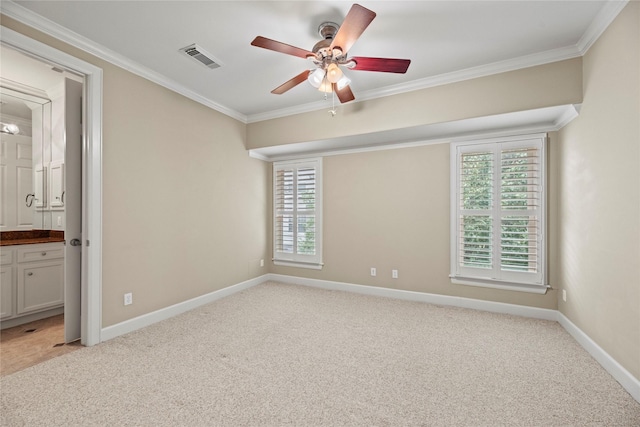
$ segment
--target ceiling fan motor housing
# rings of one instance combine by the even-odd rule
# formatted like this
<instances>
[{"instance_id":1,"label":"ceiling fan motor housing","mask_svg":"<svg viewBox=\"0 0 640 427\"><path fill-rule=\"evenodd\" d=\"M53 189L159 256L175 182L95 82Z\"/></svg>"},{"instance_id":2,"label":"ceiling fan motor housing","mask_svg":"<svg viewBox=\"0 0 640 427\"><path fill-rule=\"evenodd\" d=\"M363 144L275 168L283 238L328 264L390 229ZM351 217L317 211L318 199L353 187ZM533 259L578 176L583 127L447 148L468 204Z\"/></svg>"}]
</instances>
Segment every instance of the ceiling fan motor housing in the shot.
<instances>
[{"instance_id":1,"label":"ceiling fan motor housing","mask_svg":"<svg viewBox=\"0 0 640 427\"><path fill-rule=\"evenodd\" d=\"M333 39L339 28L339 26L337 23L326 21L321 24L318 28L318 34L324 39Z\"/></svg>"},{"instance_id":2,"label":"ceiling fan motor housing","mask_svg":"<svg viewBox=\"0 0 640 427\"><path fill-rule=\"evenodd\" d=\"M339 49L330 49L331 44L340 27L337 23L327 21L322 23L318 28L318 34L324 38L313 46L312 51L316 56L310 58L320 68L326 69L329 64L334 63L341 65L350 65L346 59L346 55Z\"/></svg>"}]
</instances>

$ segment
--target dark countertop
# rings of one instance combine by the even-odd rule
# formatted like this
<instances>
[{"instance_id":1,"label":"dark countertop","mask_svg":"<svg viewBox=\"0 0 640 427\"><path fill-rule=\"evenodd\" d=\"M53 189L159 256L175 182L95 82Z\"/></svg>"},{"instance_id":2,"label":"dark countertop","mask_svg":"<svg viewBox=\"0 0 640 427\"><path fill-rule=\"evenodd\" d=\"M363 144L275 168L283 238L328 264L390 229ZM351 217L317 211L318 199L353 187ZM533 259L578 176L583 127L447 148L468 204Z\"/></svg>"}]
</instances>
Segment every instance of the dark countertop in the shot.
<instances>
[{"instance_id":1,"label":"dark countertop","mask_svg":"<svg viewBox=\"0 0 640 427\"><path fill-rule=\"evenodd\" d=\"M42 230L31 230L29 231L10 231L0 232L0 246L22 245L29 244L60 242L64 242L64 231Z\"/></svg>"}]
</instances>

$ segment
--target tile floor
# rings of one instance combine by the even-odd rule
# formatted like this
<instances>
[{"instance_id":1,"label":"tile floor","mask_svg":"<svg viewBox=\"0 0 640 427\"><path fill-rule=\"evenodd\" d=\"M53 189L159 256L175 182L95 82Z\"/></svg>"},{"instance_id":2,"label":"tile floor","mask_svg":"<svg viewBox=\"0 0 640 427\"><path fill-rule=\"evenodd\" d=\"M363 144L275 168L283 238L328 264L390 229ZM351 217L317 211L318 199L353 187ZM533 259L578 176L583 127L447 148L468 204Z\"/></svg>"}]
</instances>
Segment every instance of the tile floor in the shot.
<instances>
[{"instance_id":1,"label":"tile floor","mask_svg":"<svg viewBox=\"0 0 640 427\"><path fill-rule=\"evenodd\" d=\"M0 376L5 376L50 359L82 348L80 341L64 345L64 315L58 315L0 331Z\"/></svg>"}]
</instances>

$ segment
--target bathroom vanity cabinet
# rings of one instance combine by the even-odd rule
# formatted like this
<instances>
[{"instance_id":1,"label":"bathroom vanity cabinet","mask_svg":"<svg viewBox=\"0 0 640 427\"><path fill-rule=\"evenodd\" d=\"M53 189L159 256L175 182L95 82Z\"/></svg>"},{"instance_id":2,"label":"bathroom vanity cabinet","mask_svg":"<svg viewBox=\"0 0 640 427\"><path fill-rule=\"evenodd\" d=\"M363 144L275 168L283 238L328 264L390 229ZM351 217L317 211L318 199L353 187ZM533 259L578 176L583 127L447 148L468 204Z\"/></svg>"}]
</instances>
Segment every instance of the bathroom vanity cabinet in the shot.
<instances>
[{"instance_id":1,"label":"bathroom vanity cabinet","mask_svg":"<svg viewBox=\"0 0 640 427\"><path fill-rule=\"evenodd\" d=\"M34 320L34 314L47 312L64 306L64 246L63 242L0 246L1 269L0 292L0 317L3 323L2 327L14 326L22 323L19 319L25 317L29 321Z\"/></svg>"}]
</instances>

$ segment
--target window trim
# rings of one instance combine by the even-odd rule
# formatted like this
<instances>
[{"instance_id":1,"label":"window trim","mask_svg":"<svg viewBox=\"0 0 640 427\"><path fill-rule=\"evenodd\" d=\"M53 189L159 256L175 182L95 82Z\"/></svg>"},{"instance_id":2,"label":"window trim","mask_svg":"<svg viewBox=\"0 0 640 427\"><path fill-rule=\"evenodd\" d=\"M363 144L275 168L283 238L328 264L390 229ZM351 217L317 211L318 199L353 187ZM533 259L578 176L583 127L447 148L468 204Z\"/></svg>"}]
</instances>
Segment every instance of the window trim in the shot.
<instances>
[{"instance_id":1,"label":"window trim","mask_svg":"<svg viewBox=\"0 0 640 427\"><path fill-rule=\"evenodd\" d=\"M311 158L273 162L272 173L272 201L273 207L272 211L273 215L272 224L272 250L273 256L272 260L274 265L291 267L295 267L319 270L323 267L322 237L323 231L322 223L323 203L323 188L322 157ZM276 236L277 224L277 206L276 202L277 190L277 171L284 168L294 168L297 172L297 168L310 167L312 166L315 170L315 207L314 211L315 219L315 255L293 254L287 254L277 251L277 240Z\"/></svg>"},{"instance_id":2,"label":"window trim","mask_svg":"<svg viewBox=\"0 0 640 427\"><path fill-rule=\"evenodd\" d=\"M548 139L546 133L532 134L486 139L477 139L451 142L450 147L450 278L452 284L456 284L543 294L550 288L547 284L547 245L548 237L547 218L548 214L547 209L548 188L547 183L547 147ZM487 144L487 151L496 152L499 148L498 144L507 144L512 147L527 145L528 140L533 145L539 146L541 163L540 168L541 188L540 213L539 217L541 230L542 230L539 256L541 265L539 281L521 281L507 274L505 278L484 277L480 275L475 275L467 269L461 274L458 263L459 243L458 235L459 227L459 160L460 148L464 149Z\"/></svg>"}]
</instances>

